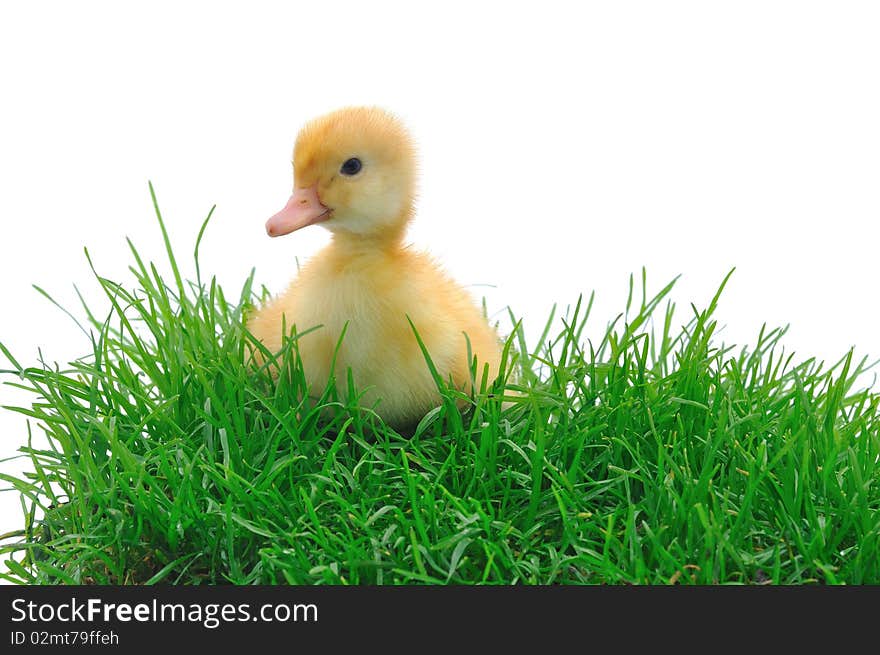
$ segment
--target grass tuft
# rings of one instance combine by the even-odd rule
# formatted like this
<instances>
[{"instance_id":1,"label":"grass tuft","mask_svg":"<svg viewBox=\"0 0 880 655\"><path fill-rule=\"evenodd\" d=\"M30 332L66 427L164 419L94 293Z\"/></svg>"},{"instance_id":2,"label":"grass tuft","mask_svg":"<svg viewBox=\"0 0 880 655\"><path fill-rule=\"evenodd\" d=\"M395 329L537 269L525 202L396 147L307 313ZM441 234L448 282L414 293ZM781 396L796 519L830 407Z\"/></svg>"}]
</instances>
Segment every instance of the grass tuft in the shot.
<instances>
[{"instance_id":1,"label":"grass tuft","mask_svg":"<svg viewBox=\"0 0 880 655\"><path fill-rule=\"evenodd\" d=\"M537 344L530 346L516 317L505 350L505 375L468 398L435 377L445 400L409 434L400 434L336 389L352 380L332 380L326 389L307 389L293 336L259 369L246 356L254 339L243 329L243 313L257 298L250 275L237 296L227 297L215 278L203 282L197 254L210 214L199 232L195 250L196 282L185 282L156 204L173 279L170 285L131 243L133 284L121 284L94 273L113 309L103 320L83 304L86 355L62 368L43 361L25 367L4 347L6 383L32 392L31 406L6 408L27 417L26 474L0 476L22 498L23 528L0 538L7 580L23 583L127 584L274 583L318 584L489 583L880 583L880 394L856 386L868 363L849 353L830 368L811 359L798 362L780 346L785 329L762 329L753 345L740 349L715 343L715 311L728 274L705 310L693 308L682 324L669 297L674 281L652 296L642 271L640 297L632 278L625 311L595 344L583 338L593 299L578 299L554 335L554 310ZM266 370L274 364L285 370L276 384ZM46 436L32 439L33 425Z\"/></svg>"}]
</instances>

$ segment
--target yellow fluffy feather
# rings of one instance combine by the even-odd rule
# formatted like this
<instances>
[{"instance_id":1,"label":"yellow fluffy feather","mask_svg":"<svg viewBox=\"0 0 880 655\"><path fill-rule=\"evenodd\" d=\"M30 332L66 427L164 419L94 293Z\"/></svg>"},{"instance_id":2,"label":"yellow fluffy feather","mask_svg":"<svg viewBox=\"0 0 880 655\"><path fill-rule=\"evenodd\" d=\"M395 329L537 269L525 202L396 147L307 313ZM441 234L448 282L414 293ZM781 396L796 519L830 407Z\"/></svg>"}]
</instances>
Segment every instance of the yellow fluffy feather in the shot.
<instances>
[{"instance_id":1,"label":"yellow fluffy feather","mask_svg":"<svg viewBox=\"0 0 880 655\"><path fill-rule=\"evenodd\" d=\"M488 364L490 381L497 375L500 362L500 339L466 291L453 281L428 255L411 250L402 240L407 226L414 214L416 157L413 143L399 120L381 109L360 107L342 109L309 122L300 132L294 150L294 193L287 206L267 223L267 231L274 236L319 223L333 233L332 242L304 266L285 292L264 305L248 322L248 329L274 353L282 344L282 326L296 326L298 333L318 325L322 327L300 338L298 345L307 380L316 393L323 389L331 374L336 376L340 393L344 393L347 371L350 367L357 387L365 392L363 403L374 405L378 414L393 425L410 425L439 403L439 394L406 316L412 320L440 375L462 389L469 389L471 379L465 334L479 363L479 372ZM337 355L335 370L330 371L333 355L345 324L349 324Z\"/></svg>"}]
</instances>

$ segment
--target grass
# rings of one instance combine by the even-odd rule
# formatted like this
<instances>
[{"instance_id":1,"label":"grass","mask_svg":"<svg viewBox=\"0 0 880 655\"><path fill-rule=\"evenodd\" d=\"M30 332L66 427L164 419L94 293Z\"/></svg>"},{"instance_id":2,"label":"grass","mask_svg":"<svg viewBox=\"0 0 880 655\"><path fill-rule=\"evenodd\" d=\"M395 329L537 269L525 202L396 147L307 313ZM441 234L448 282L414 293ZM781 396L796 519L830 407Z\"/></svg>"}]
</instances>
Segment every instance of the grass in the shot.
<instances>
[{"instance_id":1,"label":"grass","mask_svg":"<svg viewBox=\"0 0 880 655\"><path fill-rule=\"evenodd\" d=\"M455 407L462 395L438 381L445 400L408 435L389 428L369 409L340 401L335 389L351 380L337 380L308 400L292 337L279 356L286 371L277 384L250 363L242 314L255 299L250 279L233 299L212 280L202 281L196 244L196 281L184 281L157 208L173 278L169 282L131 246L133 286L97 277L113 309L104 321L84 306L85 356L67 365L23 366L4 346L6 382L33 392L33 405L13 408L46 434L41 448L30 438L20 451L31 469L21 477L2 476L22 498L23 528L2 538L7 580L27 583L174 584L635 583L880 583L880 394L856 388L866 363L848 354L829 369L814 360L797 362L780 347L785 329L763 330L751 346L739 349L716 344L714 315L721 291L701 310L692 307L682 322L668 298L672 283L651 296L631 283L625 311L595 344L582 339L593 301L578 301L553 335L553 315L537 345L529 346L515 320L506 346L507 394L502 379L470 398L463 414Z\"/></svg>"}]
</instances>

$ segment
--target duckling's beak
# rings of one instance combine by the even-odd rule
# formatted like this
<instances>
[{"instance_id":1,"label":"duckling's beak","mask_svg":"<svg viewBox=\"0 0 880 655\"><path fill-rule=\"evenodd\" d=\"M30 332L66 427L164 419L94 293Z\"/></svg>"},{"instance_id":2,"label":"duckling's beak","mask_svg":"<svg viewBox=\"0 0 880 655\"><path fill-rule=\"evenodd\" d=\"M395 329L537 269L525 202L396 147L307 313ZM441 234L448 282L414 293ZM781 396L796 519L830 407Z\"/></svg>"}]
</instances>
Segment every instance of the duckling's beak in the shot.
<instances>
[{"instance_id":1,"label":"duckling's beak","mask_svg":"<svg viewBox=\"0 0 880 655\"><path fill-rule=\"evenodd\" d=\"M292 195L284 208L269 219L266 224L266 230L269 236L275 237L284 235L329 218L332 210L321 203L317 191L317 185L306 188L297 188Z\"/></svg>"}]
</instances>

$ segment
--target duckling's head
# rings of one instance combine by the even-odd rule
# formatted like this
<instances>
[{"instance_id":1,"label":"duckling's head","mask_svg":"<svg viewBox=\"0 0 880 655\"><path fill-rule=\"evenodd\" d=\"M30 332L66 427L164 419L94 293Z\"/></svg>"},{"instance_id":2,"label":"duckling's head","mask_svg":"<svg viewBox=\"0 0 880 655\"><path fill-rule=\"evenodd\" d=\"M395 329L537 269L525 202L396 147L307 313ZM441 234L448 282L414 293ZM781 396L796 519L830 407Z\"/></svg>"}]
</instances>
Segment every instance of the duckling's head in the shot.
<instances>
[{"instance_id":1,"label":"duckling's head","mask_svg":"<svg viewBox=\"0 0 880 655\"><path fill-rule=\"evenodd\" d=\"M296 141L293 158L294 176L294 192L283 210L271 217L265 226L270 236L280 236L318 222L333 232L380 238L400 238L413 213L415 189L415 149L410 137L398 119L382 109L370 107L352 107L338 110L313 120L300 131Z\"/></svg>"}]
</instances>

